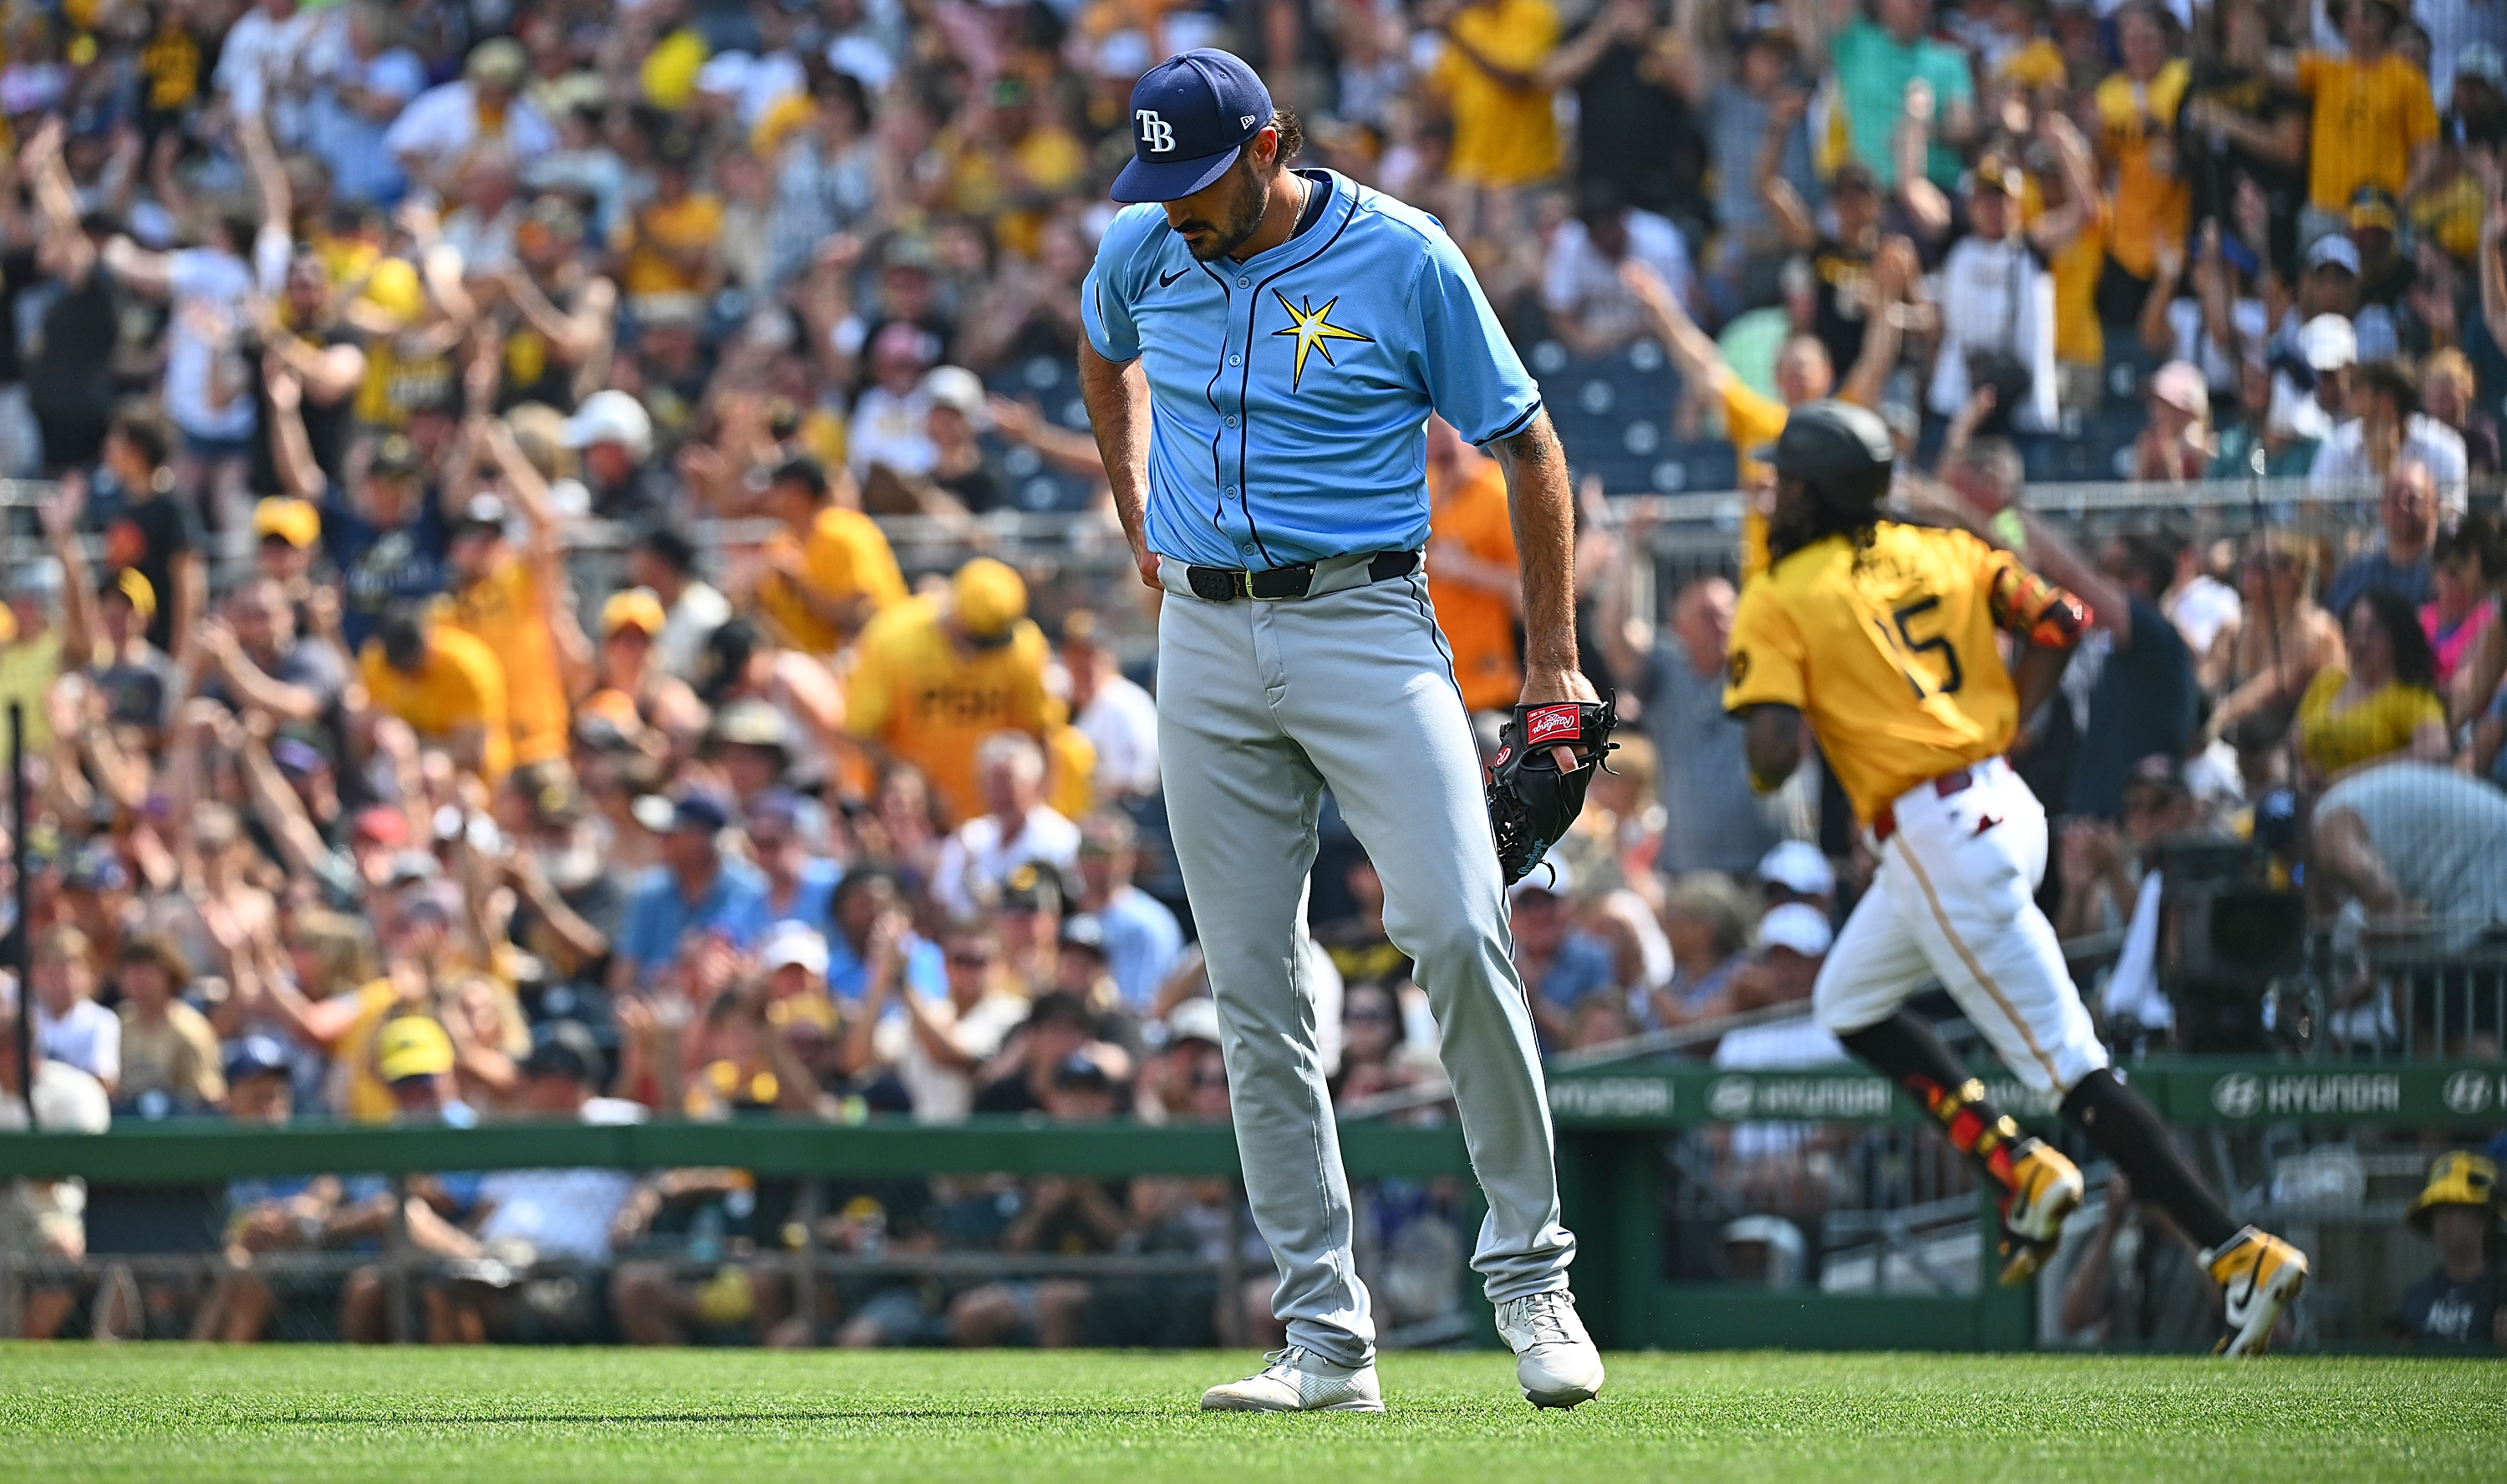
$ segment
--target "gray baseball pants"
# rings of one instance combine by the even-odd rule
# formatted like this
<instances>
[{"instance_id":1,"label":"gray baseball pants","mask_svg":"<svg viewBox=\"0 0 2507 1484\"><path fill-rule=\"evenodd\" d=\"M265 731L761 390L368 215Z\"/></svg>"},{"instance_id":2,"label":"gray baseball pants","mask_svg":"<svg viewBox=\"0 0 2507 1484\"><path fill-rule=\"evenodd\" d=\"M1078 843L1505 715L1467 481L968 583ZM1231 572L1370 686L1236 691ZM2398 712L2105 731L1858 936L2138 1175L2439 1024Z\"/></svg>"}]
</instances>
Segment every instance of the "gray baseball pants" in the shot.
<instances>
[{"instance_id":1,"label":"gray baseball pants","mask_svg":"<svg viewBox=\"0 0 2507 1484\"><path fill-rule=\"evenodd\" d=\"M1181 563L1163 558L1157 707L1168 814L1220 1020L1241 1160L1254 1217L1282 1272L1274 1306L1291 1343L1340 1365L1371 1359L1375 1336L1368 1292L1354 1269L1352 1206L1316 1037L1314 995L1298 965L1321 793L1326 784L1385 883L1387 934L1411 959L1432 1004L1472 1163L1489 1204L1473 1260L1493 1303L1565 1287L1575 1240L1561 1224L1550 1121L1532 1020L1512 960L1504 888L1485 812L1475 746L1421 575L1366 584L1365 557L1323 562L1310 597L1281 601L1209 602L1190 594Z\"/></svg>"}]
</instances>

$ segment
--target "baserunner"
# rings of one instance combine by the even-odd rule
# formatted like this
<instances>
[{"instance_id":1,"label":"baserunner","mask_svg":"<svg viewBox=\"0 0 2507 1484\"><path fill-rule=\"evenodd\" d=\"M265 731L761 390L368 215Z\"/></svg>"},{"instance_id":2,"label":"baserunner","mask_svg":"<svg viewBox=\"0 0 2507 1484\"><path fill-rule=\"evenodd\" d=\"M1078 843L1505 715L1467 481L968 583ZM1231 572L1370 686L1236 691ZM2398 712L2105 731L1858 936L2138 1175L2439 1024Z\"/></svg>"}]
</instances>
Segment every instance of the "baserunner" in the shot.
<instances>
[{"instance_id":1,"label":"baserunner","mask_svg":"<svg viewBox=\"0 0 2507 1484\"><path fill-rule=\"evenodd\" d=\"M1243 60L1199 49L1151 69L1131 94L1135 154L1112 189L1123 201L1082 288L1086 343L1078 353L1086 402L1142 580L1166 592L1160 622L1158 713L1173 841L1210 965L1251 1208L1282 1272L1274 1305L1289 1341L1260 1373L1206 1393L1206 1410L1382 1410L1370 1296L1354 1268L1352 1212L1299 946L1321 793L1326 785L1385 881L1387 933L1411 959L1433 1005L1470 1155L1489 1207L1473 1256L1531 1401L1572 1407L1599 1392L1604 1369L1566 1291L1575 1240L1561 1225L1551 1130L1528 1003L1511 962L1503 882L1472 736L1435 620L1421 557L1430 530L1423 430L1432 411L1505 462L1521 562L1527 652L1524 698L1571 717L1595 692L1578 670L1572 625L1572 506L1565 460L1538 393L1455 244L1430 216L1331 171L1290 168L1302 135Z\"/></svg>"},{"instance_id":2,"label":"baserunner","mask_svg":"<svg viewBox=\"0 0 2507 1484\"><path fill-rule=\"evenodd\" d=\"M2050 1099L2126 1174L2136 1197L2159 1204L2196 1242L2226 1301L2226 1356L2259 1355L2308 1273L2306 1256L2280 1238L2233 1220L2151 1110L2112 1069L2034 892L2046 866L2048 832L2043 807L2002 756L2022 722L2051 698L2091 616L2081 601L1965 531L1925 528L1882 518L1896 457L1888 426L1864 408L1823 400L1795 407L1774 448L1777 492L1768 535L1771 565L1746 585L1732 625L1725 706L1745 719L1749 770L1762 790L1781 786L1798 765L1805 720L1871 837L1881 864L1828 955L1813 991L1818 1022L1922 1104L1993 1185L2002 1211L2003 1283L2016 1285L2039 1269L2083 1197L2083 1176L2064 1154L2019 1129L1904 1000L1936 977L2025 1088ZM2009 635L2019 657L2006 670L1997 636Z\"/></svg>"}]
</instances>

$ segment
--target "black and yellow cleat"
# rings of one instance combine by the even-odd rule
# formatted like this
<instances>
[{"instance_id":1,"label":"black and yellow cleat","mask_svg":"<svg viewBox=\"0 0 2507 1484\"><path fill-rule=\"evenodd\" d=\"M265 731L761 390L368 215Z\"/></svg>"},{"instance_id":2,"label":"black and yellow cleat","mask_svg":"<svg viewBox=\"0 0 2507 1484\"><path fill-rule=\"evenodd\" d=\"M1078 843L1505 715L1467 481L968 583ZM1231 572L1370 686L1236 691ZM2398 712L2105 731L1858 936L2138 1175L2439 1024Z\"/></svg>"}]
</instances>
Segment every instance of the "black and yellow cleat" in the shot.
<instances>
[{"instance_id":1,"label":"black and yellow cleat","mask_svg":"<svg viewBox=\"0 0 2507 1484\"><path fill-rule=\"evenodd\" d=\"M2005 1261L1998 1280L2005 1286L2017 1285L2035 1275L2056 1249L2064 1221L2082 1205L2086 1187L2078 1167L2059 1151L2039 1140L2027 1139L2012 1145L2008 1195L2002 1203L2003 1229L1999 1250Z\"/></svg>"},{"instance_id":2,"label":"black and yellow cleat","mask_svg":"<svg viewBox=\"0 0 2507 1484\"><path fill-rule=\"evenodd\" d=\"M2225 1357L2250 1357L2266 1353L2277 1318L2302 1289L2309 1270L2306 1254L2282 1239L2248 1224L2219 1248L2199 1254L2208 1272L2224 1292L2228 1332L2214 1353Z\"/></svg>"}]
</instances>

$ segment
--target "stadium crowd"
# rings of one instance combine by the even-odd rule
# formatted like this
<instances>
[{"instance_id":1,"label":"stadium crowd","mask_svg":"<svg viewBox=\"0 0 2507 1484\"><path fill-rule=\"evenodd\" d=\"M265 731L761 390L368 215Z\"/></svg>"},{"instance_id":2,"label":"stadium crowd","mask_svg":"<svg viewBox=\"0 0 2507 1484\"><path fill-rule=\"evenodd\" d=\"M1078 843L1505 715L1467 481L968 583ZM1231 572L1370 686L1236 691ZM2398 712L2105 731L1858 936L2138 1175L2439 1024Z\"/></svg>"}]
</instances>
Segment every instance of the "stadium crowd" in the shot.
<instances>
[{"instance_id":1,"label":"stadium crowd","mask_svg":"<svg viewBox=\"0 0 2507 1484\"><path fill-rule=\"evenodd\" d=\"M54 480L11 532L47 553L5 573L0 697L27 707L31 912L33 1072L0 1058L51 1122L213 1113L247 1122L783 1116L1223 1120L1226 1076L1162 836L1154 707L1109 608L1034 612L1021 571L989 556L909 581L875 516L923 516L975 543L1004 508L1110 525L1094 442L1016 393L1013 366L1069 359L1135 75L1176 50L1232 44L1299 113L1307 157L1438 213L1516 336L1589 362L1658 344L1682 378L1681 427L1729 439L1751 489L1787 405L1833 392L1882 409L1921 463L1900 504L2011 546L2090 602L2101 631L2016 758L2060 822L2053 893L2066 933L2126 930L2099 1007L2121 1037L2167 1033L2155 969L2158 841L2195 829L2245 832L2297 862L2326 916L2428 922L2458 945L2507 922L2507 640L2497 614L2507 537L2466 495L2499 468L2507 313L2497 146L2507 139L2507 11L2482 2L2161 4L1467 0L834 0L64 2L9 6L0 73L0 474ZM1764 562L1755 513L1728 561L1637 612L1645 530L1603 515L1598 488L1582 555L1586 661L1637 723L1575 834L1514 895L1515 947L1545 1043L1561 1051L1801 1003L1869 860L1816 772L1756 799L1720 695L1734 582ZM424 1304L430 1335L568 1334L586 1316L482 1277L518 1248L607 1269L600 1304L631 1339L818 1335L775 1270L729 1259L700 1281L631 1255L660 1231L714 1255L779 1246L792 1195L727 1173L526 1172L425 1181L398 1219L447 1268ZM867 1192L818 1218L847 1247L1209 1253L1248 1240L1223 1186L1146 1180L939 1182ZM2122 418L2141 480L2285 473L2376 504L2376 530L2344 547L2271 529L2238 546L2134 529L2085 552L2016 499L2034 451ZM1232 1296L1065 1280L866 1290L844 1307L844 1343L1167 1342L1224 1331ZM1435 1033L1363 856L1327 823L1313 959L1345 1103L1434 1087ZM1497 464L1432 423L1430 575L1470 706L1511 703L1518 583ZM276 1301L255 1253L373 1244L395 1216L379 1183L322 1176L231 1192L228 1272L189 1321L200 1334L257 1336ZM1804 1014L1690 1044L1727 1066L1791 1066L1835 1054ZM1385 1250L1451 1261L1421 1219L1451 1194L1419 1188L1383 1201ZM16 1195L50 1250L75 1255L75 1191ZM626 582L592 591L570 549L626 531ZM340 1301L344 1334L382 1333L382 1280L361 1270ZM1021 494L1010 454L1064 481L1042 506Z\"/></svg>"}]
</instances>

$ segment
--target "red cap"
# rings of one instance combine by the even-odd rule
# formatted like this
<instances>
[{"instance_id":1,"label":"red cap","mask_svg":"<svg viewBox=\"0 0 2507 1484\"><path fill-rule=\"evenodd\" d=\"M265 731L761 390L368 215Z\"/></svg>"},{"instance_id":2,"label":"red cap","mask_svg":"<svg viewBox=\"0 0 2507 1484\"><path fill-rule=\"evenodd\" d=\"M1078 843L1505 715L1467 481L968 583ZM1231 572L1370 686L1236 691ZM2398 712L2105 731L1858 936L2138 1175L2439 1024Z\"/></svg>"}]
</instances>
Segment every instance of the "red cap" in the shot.
<instances>
[{"instance_id":1,"label":"red cap","mask_svg":"<svg viewBox=\"0 0 2507 1484\"><path fill-rule=\"evenodd\" d=\"M351 832L352 838L372 841L387 848L397 849L408 842L411 833L408 818L400 810L385 805L373 805L359 812L354 817Z\"/></svg>"}]
</instances>

